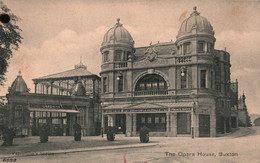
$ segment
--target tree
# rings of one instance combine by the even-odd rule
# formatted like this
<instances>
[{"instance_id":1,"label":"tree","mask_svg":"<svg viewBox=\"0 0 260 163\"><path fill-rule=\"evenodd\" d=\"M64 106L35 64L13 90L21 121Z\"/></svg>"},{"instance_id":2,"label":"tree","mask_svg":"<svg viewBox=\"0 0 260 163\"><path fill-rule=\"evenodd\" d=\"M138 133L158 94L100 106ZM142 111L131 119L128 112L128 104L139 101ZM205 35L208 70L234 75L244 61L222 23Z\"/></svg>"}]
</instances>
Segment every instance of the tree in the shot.
<instances>
[{"instance_id":1,"label":"tree","mask_svg":"<svg viewBox=\"0 0 260 163\"><path fill-rule=\"evenodd\" d=\"M11 10L1 1L0 2L0 85L4 85L3 84L6 80L6 78L5 73L6 75L8 64L9 66L8 60L12 57L13 53L14 50L18 50L20 44L22 39L20 32L23 31L15 23L21 19L9 11Z\"/></svg>"}]
</instances>

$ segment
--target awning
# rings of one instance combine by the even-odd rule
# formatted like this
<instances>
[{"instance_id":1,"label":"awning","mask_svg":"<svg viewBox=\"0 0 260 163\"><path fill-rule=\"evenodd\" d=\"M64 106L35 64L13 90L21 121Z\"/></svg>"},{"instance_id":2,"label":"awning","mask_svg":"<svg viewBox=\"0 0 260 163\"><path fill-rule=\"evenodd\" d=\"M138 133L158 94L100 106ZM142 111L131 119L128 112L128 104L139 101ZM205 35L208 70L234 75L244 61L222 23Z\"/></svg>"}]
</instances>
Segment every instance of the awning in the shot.
<instances>
[{"instance_id":1,"label":"awning","mask_svg":"<svg viewBox=\"0 0 260 163\"><path fill-rule=\"evenodd\" d=\"M148 112L159 112L163 113L168 112L191 112L193 109L194 102L187 102L169 103L157 102L159 103L153 102L155 103L147 102L142 102L140 103L131 104L115 105L110 105L106 107L103 108L103 113L107 114L108 113L122 113L133 112L137 113Z\"/></svg>"},{"instance_id":2,"label":"awning","mask_svg":"<svg viewBox=\"0 0 260 163\"><path fill-rule=\"evenodd\" d=\"M37 108L30 108L27 110L31 111L44 112L55 112L70 113L80 113L80 112L76 110L62 109L51 109Z\"/></svg>"},{"instance_id":3,"label":"awning","mask_svg":"<svg viewBox=\"0 0 260 163\"><path fill-rule=\"evenodd\" d=\"M161 109L166 108L184 108L182 107L188 108L192 108L194 104L193 102L185 102L171 103L167 102L167 103L160 102L156 103L146 102L142 102L140 103L132 104L112 105L110 105L103 108L107 110L110 109L144 109L144 108L146 109L161 108Z\"/></svg>"}]
</instances>

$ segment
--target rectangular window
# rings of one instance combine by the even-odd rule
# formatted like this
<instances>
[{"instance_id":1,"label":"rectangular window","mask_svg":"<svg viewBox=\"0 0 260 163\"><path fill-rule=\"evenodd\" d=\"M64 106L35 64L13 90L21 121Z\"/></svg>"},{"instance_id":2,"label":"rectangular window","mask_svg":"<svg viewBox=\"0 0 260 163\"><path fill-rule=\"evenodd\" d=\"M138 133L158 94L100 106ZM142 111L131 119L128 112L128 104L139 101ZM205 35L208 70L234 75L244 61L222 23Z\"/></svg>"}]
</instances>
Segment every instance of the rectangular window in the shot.
<instances>
[{"instance_id":1,"label":"rectangular window","mask_svg":"<svg viewBox=\"0 0 260 163\"><path fill-rule=\"evenodd\" d=\"M185 42L183 51L184 55L186 54L190 54L191 52L191 43L186 43Z\"/></svg>"},{"instance_id":2,"label":"rectangular window","mask_svg":"<svg viewBox=\"0 0 260 163\"><path fill-rule=\"evenodd\" d=\"M159 81L159 89L165 89L165 85L164 81Z\"/></svg>"},{"instance_id":3,"label":"rectangular window","mask_svg":"<svg viewBox=\"0 0 260 163\"><path fill-rule=\"evenodd\" d=\"M161 123L166 123L166 121L165 117L161 117Z\"/></svg>"},{"instance_id":4,"label":"rectangular window","mask_svg":"<svg viewBox=\"0 0 260 163\"><path fill-rule=\"evenodd\" d=\"M108 61L109 51L105 51L104 54L104 62L107 62Z\"/></svg>"},{"instance_id":5,"label":"rectangular window","mask_svg":"<svg viewBox=\"0 0 260 163\"><path fill-rule=\"evenodd\" d=\"M144 124L145 122L145 117L141 117L141 123Z\"/></svg>"},{"instance_id":6,"label":"rectangular window","mask_svg":"<svg viewBox=\"0 0 260 163\"><path fill-rule=\"evenodd\" d=\"M184 69L181 73L181 88L186 88L187 87L186 83L187 73Z\"/></svg>"},{"instance_id":7,"label":"rectangular window","mask_svg":"<svg viewBox=\"0 0 260 163\"><path fill-rule=\"evenodd\" d=\"M155 89L159 88L158 87L158 85L156 81L155 80L152 84L152 88Z\"/></svg>"},{"instance_id":8,"label":"rectangular window","mask_svg":"<svg viewBox=\"0 0 260 163\"><path fill-rule=\"evenodd\" d=\"M103 93L107 92L107 77L104 77L103 80Z\"/></svg>"},{"instance_id":9,"label":"rectangular window","mask_svg":"<svg viewBox=\"0 0 260 163\"><path fill-rule=\"evenodd\" d=\"M199 41L198 44L198 52L200 53L204 52L204 42L203 41Z\"/></svg>"},{"instance_id":10,"label":"rectangular window","mask_svg":"<svg viewBox=\"0 0 260 163\"><path fill-rule=\"evenodd\" d=\"M119 78L118 83L118 92L122 92L123 90L123 76L118 76L118 80Z\"/></svg>"},{"instance_id":11,"label":"rectangular window","mask_svg":"<svg viewBox=\"0 0 260 163\"><path fill-rule=\"evenodd\" d=\"M155 123L159 123L159 117L155 117Z\"/></svg>"},{"instance_id":12,"label":"rectangular window","mask_svg":"<svg viewBox=\"0 0 260 163\"><path fill-rule=\"evenodd\" d=\"M147 82L146 85L146 90L151 90L151 87L152 83L151 82Z\"/></svg>"},{"instance_id":13,"label":"rectangular window","mask_svg":"<svg viewBox=\"0 0 260 163\"><path fill-rule=\"evenodd\" d=\"M201 88L206 88L206 70L201 70L200 73L200 82Z\"/></svg>"},{"instance_id":14,"label":"rectangular window","mask_svg":"<svg viewBox=\"0 0 260 163\"><path fill-rule=\"evenodd\" d=\"M114 57L115 61L121 61L122 51L120 50L116 50L115 55L115 59Z\"/></svg>"},{"instance_id":15,"label":"rectangular window","mask_svg":"<svg viewBox=\"0 0 260 163\"><path fill-rule=\"evenodd\" d=\"M148 123L152 123L152 117L148 117Z\"/></svg>"},{"instance_id":16,"label":"rectangular window","mask_svg":"<svg viewBox=\"0 0 260 163\"><path fill-rule=\"evenodd\" d=\"M144 83L140 83L140 90L145 90L145 84Z\"/></svg>"}]
</instances>

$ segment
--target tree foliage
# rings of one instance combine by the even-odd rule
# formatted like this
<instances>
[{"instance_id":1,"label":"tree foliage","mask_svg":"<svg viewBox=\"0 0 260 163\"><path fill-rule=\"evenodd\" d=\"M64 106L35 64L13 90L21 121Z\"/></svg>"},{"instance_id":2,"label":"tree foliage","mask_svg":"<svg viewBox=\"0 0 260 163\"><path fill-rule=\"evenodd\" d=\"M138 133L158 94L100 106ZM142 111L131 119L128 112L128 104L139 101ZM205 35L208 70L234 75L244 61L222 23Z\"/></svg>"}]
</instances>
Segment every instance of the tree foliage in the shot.
<instances>
[{"instance_id":1,"label":"tree foliage","mask_svg":"<svg viewBox=\"0 0 260 163\"><path fill-rule=\"evenodd\" d=\"M5 75L7 71L7 68L9 64L8 62L11 57L12 57L13 53L14 50L18 50L20 44L22 39L20 32L22 31L17 24L15 23L21 19L12 13L11 12L9 8L1 1L0 2L0 14L8 14L10 18L10 22L8 23L4 23L0 22L0 85L4 85L3 84L6 79L6 77Z\"/></svg>"}]
</instances>

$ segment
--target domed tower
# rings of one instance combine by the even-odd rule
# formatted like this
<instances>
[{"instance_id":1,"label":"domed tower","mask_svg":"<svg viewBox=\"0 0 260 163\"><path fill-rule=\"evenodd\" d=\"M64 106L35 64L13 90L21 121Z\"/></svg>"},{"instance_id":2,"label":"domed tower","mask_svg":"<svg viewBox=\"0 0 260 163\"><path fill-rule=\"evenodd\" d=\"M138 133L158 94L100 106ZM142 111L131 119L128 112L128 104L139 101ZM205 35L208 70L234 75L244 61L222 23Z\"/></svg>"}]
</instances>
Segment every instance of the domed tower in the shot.
<instances>
[{"instance_id":1,"label":"domed tower","mask_svg":"<svg viewBox=\"0 0 260 163\"><path fill-rule=\"evenodd\" d=\"M13 82L11 86L8 90L10 94L19 93L28 93L29 91L28 87L27 86L27 85L22 77L21 72L20 70L19 73L17 76L17 77Z\"/></svg>"},{"instance_id":2,"label":"domed tower","mask_svg":"<svg viewBox=\"0 0 260 163\"><path fill-rule=\"evenodd\" d=\"M197 11L197 7L194 7L194 10L187 19L184 20L179 30L176 41L178 49L178 54L181 55L209 53L213 52L215 40L213 28L210 23L205 17L201 16L199 12Z\"/></svg>"},{"instance_id":3,"label":"domed tower","mask_svg":"<svg viewBox=\"0 0 260 163\"><path fill-rule=\"evenodd\" d=\"M120 22L120 19L117 19L117 23L105 33L102 44L100 49L102 56L102 61L101 72L100 74L102 78L102 91L101 91L103 94L109 92L122 92L128 89L124 80L127 76L127 71L131 66L132 61L134 54L135 49L134 48L134 41L131 35L130 34L123 26Z\"/></svg>"}]
</instances>

